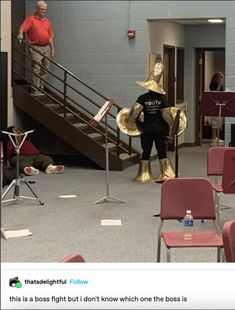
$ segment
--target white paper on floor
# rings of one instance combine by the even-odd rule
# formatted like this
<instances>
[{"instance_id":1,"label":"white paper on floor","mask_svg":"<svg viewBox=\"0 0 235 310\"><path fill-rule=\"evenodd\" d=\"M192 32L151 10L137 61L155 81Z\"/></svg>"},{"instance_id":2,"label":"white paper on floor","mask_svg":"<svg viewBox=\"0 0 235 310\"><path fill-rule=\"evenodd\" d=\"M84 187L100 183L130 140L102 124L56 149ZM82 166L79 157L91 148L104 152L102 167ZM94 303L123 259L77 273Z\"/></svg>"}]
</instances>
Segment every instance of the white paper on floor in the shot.
<instances>
[{"instance_id":1,"label":"white paper on floor","mask_svg":"<svg viewBox=\"0 0 235 310\"><path fill-rule=\"evenodd\" d=\"M105 219L101 220L101 225L114 226L119 226L123 225L121 223L121 219L116 220L110 219Z\"/></svg>"},{"instance_id":2,"label":"white paper on floor","mask_svg":"<svg viewBox=\"0 0 235 310\"><path fill-rule=\"evenodd\" d=\"M5 230L2 228L1 227L1 232L3 236L5 239L17 237L20 237L29 236L33 234L28 230L30 229L14 230Z\"/></svg>"},{"instance_id":3,"label":"white paper on floor","mask_svg":"<svg viewBox=\"0 0 235 310\"><path fill-rule=\"evenodd\" d=\"M75 198L78 196L74 195L59 195L60 198Z\"/></svg>"}]
</instances>

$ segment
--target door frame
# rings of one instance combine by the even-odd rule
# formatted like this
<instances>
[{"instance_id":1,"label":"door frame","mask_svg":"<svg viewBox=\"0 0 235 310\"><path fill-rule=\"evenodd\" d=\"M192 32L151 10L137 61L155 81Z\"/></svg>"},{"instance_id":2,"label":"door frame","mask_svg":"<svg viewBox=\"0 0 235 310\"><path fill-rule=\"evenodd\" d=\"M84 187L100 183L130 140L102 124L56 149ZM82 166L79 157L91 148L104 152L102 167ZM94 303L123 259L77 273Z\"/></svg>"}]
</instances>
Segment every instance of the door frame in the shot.
<instances>
[{"instance_id":1,"label":"door frame","mask_svg":"<svg viewBox=\"0 0 235 310\"><path fill-rule=\"evenodd\" d=\"M167 45L163 44L163 63L164 67L163 80L163 88L166 92L167 98L170 105L171 106L175 106L175 84L176 80L175 73L175 46Z\"/></svg>"},{"instance_id":2,"label":"door frame","mask_svg":"<svg viewBox=\"0 0 235 310\"><path fill-rule=\"evenodd\" d=\"M217 47L219 48L195 48L195 59L196 57L195 66L195 79L196 83L195 88L195 145L200 146L202 145L202 125L203 117L200 116L198 112L200 101L201 95L205 88L204 86L205 78L205 52L210 51L219 52L223 51L224 53L224 58L225 56L225 48L221 48Z\"/></svg>"}]
</instances>

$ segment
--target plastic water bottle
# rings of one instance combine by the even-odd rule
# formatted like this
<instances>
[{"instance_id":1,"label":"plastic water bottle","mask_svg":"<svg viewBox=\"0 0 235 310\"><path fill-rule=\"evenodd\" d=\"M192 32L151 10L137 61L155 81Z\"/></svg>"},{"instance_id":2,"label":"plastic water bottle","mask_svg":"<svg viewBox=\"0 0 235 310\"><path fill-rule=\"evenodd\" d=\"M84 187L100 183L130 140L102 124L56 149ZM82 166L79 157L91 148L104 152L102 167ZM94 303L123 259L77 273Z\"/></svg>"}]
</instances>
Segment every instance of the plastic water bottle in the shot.
<instances>
[{"instance_id":1,"label":"plastic water bottle","mask_svg":"<svg viewBox=\"0 0 235 310\"><path fill-rule=\"evenodd\" d=\"M194 223L194 221L193 217L191 213L191 210L186 210L186 214L185 214L183 222L185 231L184 236L184 240L187 241L193 240L192 232L192 228Z\"/></svg>"}]
</instances>

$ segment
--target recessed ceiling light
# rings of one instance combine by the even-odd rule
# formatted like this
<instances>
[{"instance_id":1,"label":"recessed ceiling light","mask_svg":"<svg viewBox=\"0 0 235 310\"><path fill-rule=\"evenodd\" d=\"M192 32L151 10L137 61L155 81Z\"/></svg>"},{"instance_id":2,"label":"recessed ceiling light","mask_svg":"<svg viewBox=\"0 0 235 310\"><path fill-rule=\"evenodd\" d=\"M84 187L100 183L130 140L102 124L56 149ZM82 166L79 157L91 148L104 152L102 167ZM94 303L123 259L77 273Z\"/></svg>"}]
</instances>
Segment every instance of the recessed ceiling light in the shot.
<instances>
[{"instance_id":1,"label":"recessed ceiling light","mask_svg":"<svg viewBox=\"0 0 235 310\"><path fill-rule=\"evenodd\" d=\"M213 23L223 23L223 20L221 19L208 19L208 22Z\"/></svg>"}]
</instances>

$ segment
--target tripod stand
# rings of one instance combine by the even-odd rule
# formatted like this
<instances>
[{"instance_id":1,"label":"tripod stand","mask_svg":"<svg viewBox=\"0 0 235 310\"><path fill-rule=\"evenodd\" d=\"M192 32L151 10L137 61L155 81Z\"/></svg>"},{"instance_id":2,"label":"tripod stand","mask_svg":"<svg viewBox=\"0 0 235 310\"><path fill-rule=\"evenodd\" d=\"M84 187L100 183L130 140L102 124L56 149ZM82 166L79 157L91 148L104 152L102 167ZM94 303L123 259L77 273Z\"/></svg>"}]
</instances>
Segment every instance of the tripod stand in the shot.
<instances>
[{"instance_id":1,"label":"tripod stand","mask_svg":"<svg viewBox=\"0 0 235 310\"><path fill-rule=\"evenodd\" d=\"M19 159L20 161L19 155L20 157L20 150L28 134L33 132L35 130L33 130L21 133L11 133L13 132L2 131L3 134L7 134L13 145L15 149L16 155L16 179L13 180L8 187L1 197L1 202L4 202L19 201L22 199L36 200L37 201L42 205L45 203L41 200L39 198L34 191L30 186L28 181L23 178L24 177L20 175ZM32 193L34 197L22 196L20 194L20 183L24 183L31 192ZM11 189L12 188L14 188L14 191L13 198L5 200L2 200L7 194Z\"/></svg>"},{"instance_id":2,"label":"tripod stand","mask_svg":"<svg viewBox=\"0 0 235 310\"><path fill-rule=\"evenodd\" d=\"M171 137L175 143L175 177L178 178L178 166L179 161L178 146L178 131L179 127L180 117L181 110L179 108L176 113L175 119L172 126L171 133Z\"/></svg>"}]
</instances>

